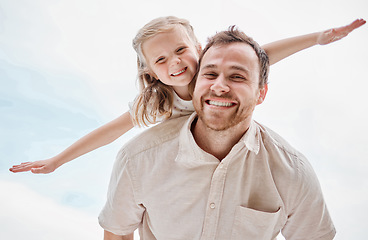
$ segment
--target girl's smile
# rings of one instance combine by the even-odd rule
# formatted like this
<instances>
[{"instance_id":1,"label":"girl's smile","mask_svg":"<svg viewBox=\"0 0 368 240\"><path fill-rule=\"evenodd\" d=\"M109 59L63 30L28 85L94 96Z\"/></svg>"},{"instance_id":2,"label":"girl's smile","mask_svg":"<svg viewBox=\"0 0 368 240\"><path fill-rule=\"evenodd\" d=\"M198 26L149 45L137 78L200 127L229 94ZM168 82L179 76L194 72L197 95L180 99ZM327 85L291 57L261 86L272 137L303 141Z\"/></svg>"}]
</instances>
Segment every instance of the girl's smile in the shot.
<instances>
[{"instance_id":1,"label":"girl's smile","mask_svg":"<svg viewBox=\"0 0 368 240\"><path fill-rule=\"evenodd\" d=\"M185 67L185 68L175 73L171 74L171 76L178 76L185 72L187 69L187 67Z\"/></svg>"}]
</instances>

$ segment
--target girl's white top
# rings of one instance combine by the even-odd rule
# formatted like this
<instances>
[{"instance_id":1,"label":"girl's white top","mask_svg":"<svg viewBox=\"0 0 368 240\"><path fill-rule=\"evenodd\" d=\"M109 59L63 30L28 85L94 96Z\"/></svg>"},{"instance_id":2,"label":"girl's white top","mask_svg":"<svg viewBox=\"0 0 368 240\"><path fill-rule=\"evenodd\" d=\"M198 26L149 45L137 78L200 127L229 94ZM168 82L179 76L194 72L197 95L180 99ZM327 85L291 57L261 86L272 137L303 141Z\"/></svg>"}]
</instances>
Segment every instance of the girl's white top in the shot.
<instances>
[{"instance_id":1,"label":"girl's white top","mask_svg":"<svg viewBox=\"0 0 368 240\"><path fill-rule=\"evenodd\" d=\"M176 118L192 114L195 110L194 108L191 100L184 100L177 95L175 91L173 91L173 102L172 115L169 119ZM134 117L134 100L133 102L129 102L129 111L132 117L133 115ZM158 116L156 119L156 123L162 122L168 119L163 116Z\"/></svg>"}]
</instances>

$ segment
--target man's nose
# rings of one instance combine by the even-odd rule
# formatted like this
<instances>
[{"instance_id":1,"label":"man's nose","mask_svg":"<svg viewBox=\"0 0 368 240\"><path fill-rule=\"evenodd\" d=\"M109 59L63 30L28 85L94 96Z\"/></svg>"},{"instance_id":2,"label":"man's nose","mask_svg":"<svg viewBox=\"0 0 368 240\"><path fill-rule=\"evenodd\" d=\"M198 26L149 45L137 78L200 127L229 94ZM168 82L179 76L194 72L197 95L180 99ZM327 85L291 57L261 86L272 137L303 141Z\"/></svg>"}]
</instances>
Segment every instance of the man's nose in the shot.
<instances>
[{"instance_id":1,"label":"man's nose","mask_svg":"<svg viewBox=\"0 0 368 240\"><path fill-rule=\"evenodd\" d=\"M230 89L225 78L221 75L219 75L213 82L213 83L210 88L210 90L211 90L217 94L219 94L226 93L230 91Z\"/></svg>"}]
</instances>

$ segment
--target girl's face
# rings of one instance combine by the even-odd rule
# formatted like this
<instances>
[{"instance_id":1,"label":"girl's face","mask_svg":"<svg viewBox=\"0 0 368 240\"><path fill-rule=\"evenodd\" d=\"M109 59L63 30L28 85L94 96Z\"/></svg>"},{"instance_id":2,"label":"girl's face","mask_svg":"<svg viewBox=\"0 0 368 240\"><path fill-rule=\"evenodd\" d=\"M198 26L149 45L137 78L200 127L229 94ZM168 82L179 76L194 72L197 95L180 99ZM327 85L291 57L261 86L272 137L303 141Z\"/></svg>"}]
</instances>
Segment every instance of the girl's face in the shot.
<instances>
[{"instance_id":1,"label":"girl's face","mask_svg":"<svg viewBox=\"0 0 368 240\"><path fill-rule=\"evenodd\" d=\"M187 35L185 31L181 26L174 27L171 31L160 33L142 43L142 50L147 62L151 74L165 84L173 87L178 94L184 90L187 91L187 86L192 80L196 72L198 63L199 53L197 49Z\"/></svg>"}]
</instances>

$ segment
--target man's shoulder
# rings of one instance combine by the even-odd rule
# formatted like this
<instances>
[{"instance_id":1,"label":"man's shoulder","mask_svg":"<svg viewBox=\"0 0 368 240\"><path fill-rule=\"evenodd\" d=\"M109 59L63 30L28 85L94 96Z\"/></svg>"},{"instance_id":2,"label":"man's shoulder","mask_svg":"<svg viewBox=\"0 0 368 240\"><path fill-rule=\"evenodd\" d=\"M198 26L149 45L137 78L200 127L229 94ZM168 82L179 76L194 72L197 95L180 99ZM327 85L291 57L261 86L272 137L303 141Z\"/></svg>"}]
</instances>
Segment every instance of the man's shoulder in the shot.
<instances>
[{"instance_id":1,"label":"man's shoulder","mask_svg":"<svg viewBox=\"0 0 368 240\"><path fill-rule=\"evenodd\" d=\"M129 155L134 155L162 145L162 144L166 142L171 141L177 138L179 134L181 129L188 120L189 116L186 116L168 120L167 120L152 127L146 130L135 137L125 144L122 148L122 150L128 150Z\"/></svg>"},{"instance_id":2,"label":"man's shoulder","mask_svg":"<svg viewBox=\"0 0 368 240\"><path fill-rule=\"evenodd\" d=\"M267 148L276 148L282 152L286 155L290 156L291 158L300 160L305 159L305 156L294 147L286 140L281 136L277 133L268 127L264 125L257 122L256 123L257 127L259 128L261 137L263 142L263 144L265 144Z\"/></svg>"},{"instance_id":3,"label":"man's shoulder","mask_svg":"<svg viewBox=\"0 0 368 240\"><path fill-rule=\"evenodd\" d=\"M314 171L312 166L307 158L302 153L292 146L282 137L279 134L267 127L258 123L257 124L260 130L261 140L264 147L268 153L266 155L270 156L267 160L277 164L272 165L279 171L283 173L288 172L290 178L285 178L285 174L282 178L288 179L292 182L297 183L313 182L317 183L317 178Z\"/></svg>"}]
</instances>

